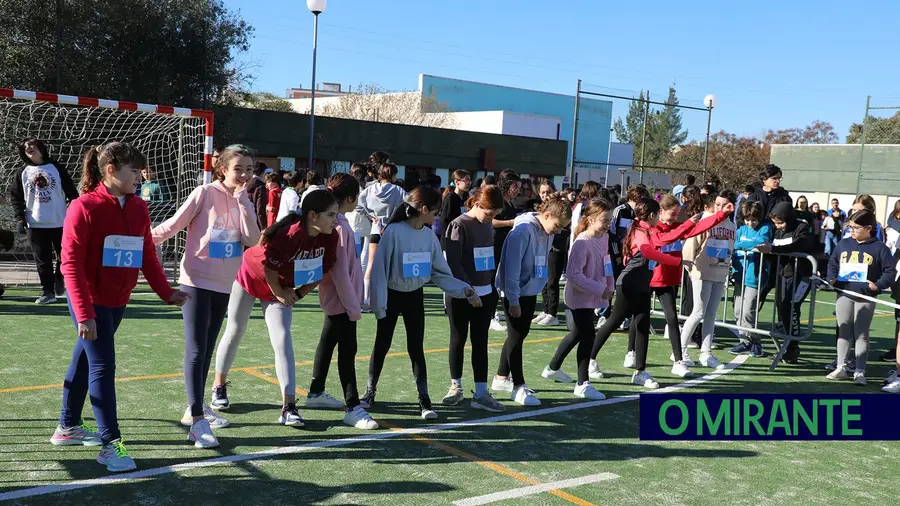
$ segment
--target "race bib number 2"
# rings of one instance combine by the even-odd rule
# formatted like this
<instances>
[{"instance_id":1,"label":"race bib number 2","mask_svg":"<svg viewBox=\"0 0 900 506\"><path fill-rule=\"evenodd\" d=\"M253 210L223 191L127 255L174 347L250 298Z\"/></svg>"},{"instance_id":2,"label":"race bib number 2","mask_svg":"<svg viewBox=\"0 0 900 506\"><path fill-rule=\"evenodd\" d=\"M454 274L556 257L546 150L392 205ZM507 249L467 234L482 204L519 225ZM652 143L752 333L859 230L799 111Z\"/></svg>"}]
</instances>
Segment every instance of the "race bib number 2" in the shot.
<instances>
[{"instance_id":1,"label":"race bib number 2","mask_svg":"<svg viewBox=\"0 0 900 506\"><path fill-rule=\"evenodd\" d=\"M295 286L301 286L311 284L321 280L323 277L323 257L299 260L295 260L294 265L294 282Z\"/></svg>"},{"instance_id":2,"label":"race bib number 2","mask_svg":"<svg viewBox=\"0 0 900 506\"><path fill-rule=\"evenodd\" d=\"M136 268L142 268L142 262L144 237L137 236L109 235L105 238L104 242L102 262L102 266L107 267Z\"/></svg>"},{"instance_id":3,"label":"race bib number 2","mask_svg":"<svg viewBox=\"0 0 900 506\"><path fill-rule=\"evenodd\" d=\"M402 262L403 274L404 278L423 277L430 277L431 273L431 252L416 252L414 253L404 253Z\"/></svg>"}]
</instances>

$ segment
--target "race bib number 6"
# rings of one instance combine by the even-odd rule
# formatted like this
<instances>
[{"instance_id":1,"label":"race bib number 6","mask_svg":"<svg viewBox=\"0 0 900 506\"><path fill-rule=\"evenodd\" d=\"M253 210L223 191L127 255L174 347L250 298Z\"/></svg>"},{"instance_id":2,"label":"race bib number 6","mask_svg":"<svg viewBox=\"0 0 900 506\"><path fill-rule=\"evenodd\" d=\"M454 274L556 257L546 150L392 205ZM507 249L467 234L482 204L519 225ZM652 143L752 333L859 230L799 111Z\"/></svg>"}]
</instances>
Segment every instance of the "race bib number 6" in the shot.
<instances>
[{"instance_id":1,"label":"race bib number 6","mask_svg":"<svg viewBox=\"0 0 900 506\"><path fill-rule=\"evenodd\" d=\"M404 253L402 259L403 276L406 278L421 277L430 277L431 273L431 252L416 252L414 253Z\"/></svg>"},{"instance_id":2,"label":"race bib number 6","mask_svg":"<svg viewBox=\"0 0 900 506\"><path fill-rule=\"evenodd\" d=\"M102 266L107 267L136 268L142 268L143 244L145 238L138 236L110 235L105 238L104 242L102 262Z\"/></svg>"}]
</instances>

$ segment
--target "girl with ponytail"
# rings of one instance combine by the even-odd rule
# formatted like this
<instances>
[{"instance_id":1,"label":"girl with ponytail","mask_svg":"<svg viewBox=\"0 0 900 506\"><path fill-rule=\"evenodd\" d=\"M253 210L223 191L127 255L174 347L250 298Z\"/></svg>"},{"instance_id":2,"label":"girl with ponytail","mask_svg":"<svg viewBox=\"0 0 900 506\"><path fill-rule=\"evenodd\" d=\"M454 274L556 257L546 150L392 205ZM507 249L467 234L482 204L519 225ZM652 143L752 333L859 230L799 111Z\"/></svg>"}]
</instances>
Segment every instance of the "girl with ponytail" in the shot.
<instances>
[{"instance_id":1,"label":"girl with ponytail","mask_svg":"<svg viewBox=\"0 0 900 506\"><path fill-rule=\"evenodd\" d=\"M453 172L450 183L443 192L441 208L439 216L440 223L444 228L444 233L441 234L441 244L445 246L447 233L450 223L458 217L468 211L467 206L467 202L471 185L471 173L465 170L460 169Z\"/></svg>"},{"instance_id":2,"label":"girl with ponytail","mask_svg":"<svg viewBox=\"0 0 900 506\"><path fill-rule=\"evenodd\" d=\"M276 373L281 388L282 404L279 424L301 427L305 424L295 405L295 364L291 332L292 306L316 287L335 264L339 237L333 233L337 223L338 205L332 193L324 190L317 190L308 194L301 204L299 212L292 212L262 233L259 244L250 248L243 254L242 263L232 287L228 307L225 333L217 351L212 406L220 410L229 409L231 404L227 394L227 376L235 358L238 347L247 329L249 318L256 300L260 300L272 346L275 353Z\"/></svg>"},{"instance_id":3,"label":"girl with ponytail","mask_svg":"<svg viewBox=\"0 0 900 506\"><path fill-rule=\"evenodd\" d=\"M377 253L371 264L371 307L378 320L376 337L369 370L369 381L361 405L366 409L374 404L377 385L398 319L402 314L406 328L407 348L413 367L421 415L426 420L436 419L438 415L433 409L428 391L426 364L423 345L425 320L423 286L430 280L451 297L468 299L468 303L474 307L481 307L481 299L469 284L454 277L444 257L436 236L430 228L440 207L440 193L431 187L421 186L410 192L408 199L396 209L383 232Z\"/></svg>"},{"instance_id":4,"label":"girl with ponytail","mask_svg":"<svg viewBox=\"0 0 900 506\"><path fill-rule=\"evenodd\" d=\"M118 424L115 385L115 335L124 317L126 307L141 271L153 290L165 303L180 306L187 301L188 295L171 287L159 262L152 239L148 204L134 195L141 170L148 166L145 156L131 145L121 142L112 142L89 150L84 157L81 196L70 204L63 227L61 268L67 289L69 309L78 334L72 358L63 386L63 404L59 424L51 439L53 445L70 445L103 446L96 460L112 472L131 471L137 467L124 445ZM82 411L88 393L98 425L96 434L83 424Z\"/></svg>"}]
</instances>

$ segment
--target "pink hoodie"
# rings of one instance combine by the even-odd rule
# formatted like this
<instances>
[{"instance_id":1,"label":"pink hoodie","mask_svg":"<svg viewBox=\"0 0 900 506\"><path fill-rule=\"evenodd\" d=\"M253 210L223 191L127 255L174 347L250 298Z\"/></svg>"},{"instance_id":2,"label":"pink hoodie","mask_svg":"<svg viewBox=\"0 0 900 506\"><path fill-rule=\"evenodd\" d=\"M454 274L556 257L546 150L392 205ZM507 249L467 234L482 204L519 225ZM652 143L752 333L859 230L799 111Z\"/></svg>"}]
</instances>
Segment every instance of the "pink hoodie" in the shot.
<instances>
[{"instance_id":1,"label":"pink hoodie","mask_svg":"<svg viewBox=\"0 0 900 506\"><path fill-rule=\"evenodd\" d=\"M178 282L184 285L226 294L230 293L242 261L243 247L235 251L229 247L230 258L210 258L209 248L210 240L210 229L233 231L237 233L237 240L245 247L253 246L259 241L260 233L254 208L245 190L233 193L220 181L196 188L173 216L152 230L153 243L159 245L187 227L187 240Z\"/></svg>"},{"instance_id":2,"label":"pink hoodie","mask_svg":"<svg viewBox=\"0 0 900 506\"><path fill-rule=\"evenodd\" d=\"M359 321L361 317L361 303L364 287L360 260L357 254L354 233L346 217L342 214L338 214L338 224L335 230L339 235L336 264L318 287L320 304L324 312L329 316L343 313L347 313L351 321Z\"/></svg>"}]
</instances>

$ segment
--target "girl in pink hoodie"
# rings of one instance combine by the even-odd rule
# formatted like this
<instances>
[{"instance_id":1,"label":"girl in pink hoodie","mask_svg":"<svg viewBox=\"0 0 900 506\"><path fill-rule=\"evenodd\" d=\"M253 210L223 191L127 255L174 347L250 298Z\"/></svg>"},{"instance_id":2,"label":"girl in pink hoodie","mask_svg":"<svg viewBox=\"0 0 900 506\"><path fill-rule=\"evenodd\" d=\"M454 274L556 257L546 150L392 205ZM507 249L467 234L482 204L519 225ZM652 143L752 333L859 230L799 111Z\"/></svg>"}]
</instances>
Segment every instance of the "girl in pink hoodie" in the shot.
<instances>
[{"instance_id":1,"label":"girl in pink hoodie","mask_svg":"<svg viewBox=\"0 0 900 506\"><path fill-rule=\"evenodd\" d=\"M359 182L347 173L338 173L328 180L327 191L331 192L338 204L337 224L335 232L339 237L335 265L318 287L320 304L324 314L324 324L315 355L311 384L306 402L306 408L339 408L346 407L344 423L359 429L369 430L378 429L378 425L360 405L356 379L355 363L357 348L357 322L362 318L361 305L363 297L363 275L353 230L344 214L356 209L360 188ZM338 347L338 369L344 395L345 404L324 392L326 380L335 347Z\"/></svg>"},{"instance_id":2,"label":"girl in pink hoodie","mask_svg":"<svg viewBox=\"0 0 900 506\"><path fill-rule=\"evenodd\" d=\"M256 244L261 236L254 207L244 189L253 176L254 160L250 149L242 145L232 145L223 150L218 160L214 182L196 188L173 216L152 230L153 241L157 246L187 227L187 237L184 256L181 262L179 282L181 290L191 296L182 308L185 336L184 381L189 405L180 423L191 428L188 437L199 448L212 448L219 445L211 429L227 427L228 421L214 413L204 401L204 392L212 355L220 329L226 314L233 282L241 265L244 248Z\"/></svg>"}]
</instances>

